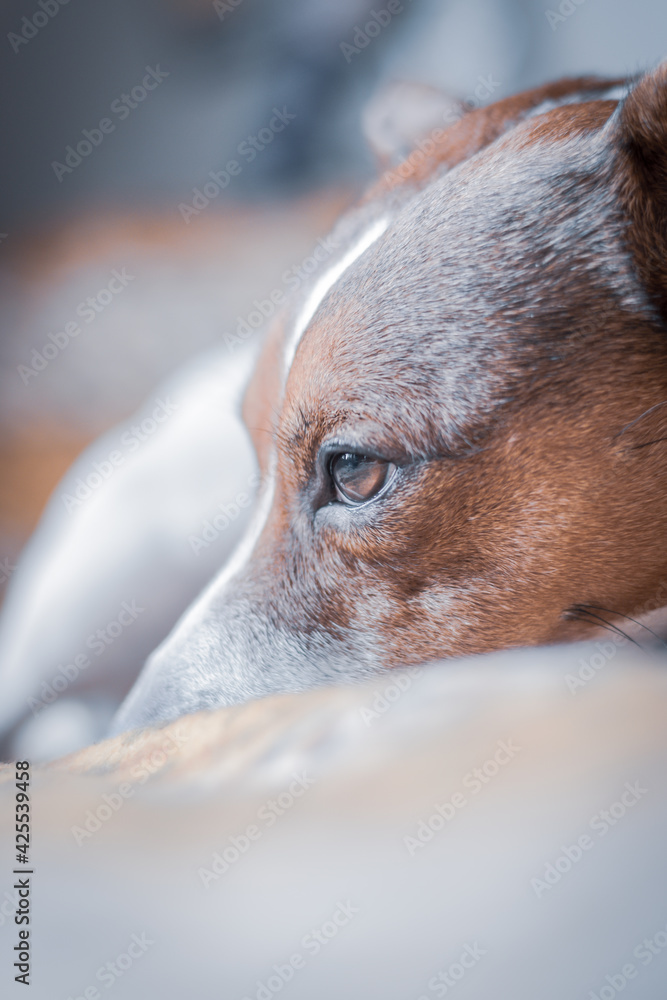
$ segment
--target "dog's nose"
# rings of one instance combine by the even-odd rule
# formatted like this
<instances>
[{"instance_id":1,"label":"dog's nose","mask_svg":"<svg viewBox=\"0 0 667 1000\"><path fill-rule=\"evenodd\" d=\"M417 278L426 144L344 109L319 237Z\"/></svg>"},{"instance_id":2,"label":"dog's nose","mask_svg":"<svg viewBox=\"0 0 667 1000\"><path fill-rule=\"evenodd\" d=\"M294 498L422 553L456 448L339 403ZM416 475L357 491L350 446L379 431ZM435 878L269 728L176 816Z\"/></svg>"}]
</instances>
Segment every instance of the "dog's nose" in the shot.
<instances>
[{"instance_id":1,"label":"dog's nose","mask_svg":"<svg viewBox=\"0 0 667 1000\"><path fill-rule=\"evenodd\" d=\"M120 708L112 724L111 734L171 721L184 714L235 704L285 690L301 690L310 685L304 682L302 665L304 653L297 639L270 622L248 598L235 596L226 589L210 603L196 619L187 619L150 657L134 687Z\"/></svg>"},{"instance_id":2,"label":"dog's nose","mask_svg":"<svg viewBox=\"0 0 667 1000\"><path fill-rule=\"evenodd\" d=\"M205 693L194 689L189 685L190 672L187 668L187 663L176 661L167 664L159 653L154 653L146 663L140 678L122 704L111 723L109 735L114 736L126 731L164 724L173 720L183 714L191 713L211 707Z\"/></svg>"},{"instance_id":3,"label":"dog's nose","mask_svg":"<svg viewBox=\"0 0 667 1000\"><path fill-rule=\"evenodd\" d=\"M239 658L238 641L233 641L235 615L231 606L213 622L208 618L195 627L178 628L148 659L135 685L121 706L112 723L112 734L171 721L181 715L234 703L244 699L236 679L238 672L234 667Z\"/></svg>"},{"instance_id":4,"label":"dog's nose","mask_svg":"<svg viewBox=\"0 0 667 1000\"><path fill-rule=\"evenodd\" d=\"M303 691L326 684L359 681L384 670L382 657L377 656L375 644L365 646L358 636L349 647L334 639L326 630L309 628L307 633L285 623L281 617L269 612L249 578L237 578L206 598L201 606L188 615L165 642L148 660L134 687L117 713L111 728L111 735L147 726L164 724L185 714L227 706L278 693Z\"/></svg>"}]
</instances>

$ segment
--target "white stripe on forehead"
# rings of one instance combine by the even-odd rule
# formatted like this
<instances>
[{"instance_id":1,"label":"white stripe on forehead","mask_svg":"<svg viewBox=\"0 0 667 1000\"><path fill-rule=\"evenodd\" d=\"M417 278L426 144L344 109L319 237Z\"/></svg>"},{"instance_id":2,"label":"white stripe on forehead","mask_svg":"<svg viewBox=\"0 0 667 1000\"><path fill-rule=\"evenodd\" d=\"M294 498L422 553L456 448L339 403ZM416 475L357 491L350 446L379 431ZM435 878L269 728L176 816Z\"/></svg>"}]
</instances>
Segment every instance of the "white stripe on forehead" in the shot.
<instances>
[{"instance_id":1,"label":"white stripe on forehead","mask_svg":"<svg viewBox=\"0 0 667 1000\"><path fill-rule=\"evenodd\" d=\"M342 275L387 228L389 219L381 219L363 234L343 258L318 280L299 314L285 356L285 379L287 375L301 338L321 302L328 291ZM260 495L258 506L245 536L228 563L215 580L212 589L215 593L223 587L241 571L249 560L268 520L274 497L277 466L277 454L274 446L270 453L267 473Z\"/></svg>"},{"instance_id":2,"label":"white stripe on forehead","mask_svg":"<svg viewBox=\"0 0 667 1000\"><path fill-rule=\"evenodd\" d=\"M248 563L268 520L275 495L277 460L275 446L270 453L268 469L258 499L256 510L243 538L227 563L188 610L156 653L159 657L169 655L169 647L174 646L177 652L180 643L196 630L211 628L206 622L212 603ZM286 379L300 341L318 307L329 290L343 274L385 231L390 219L384 218L377 221L363 233L346 254L323 275L317 281L298 314L292 334L289 338L284 358L284 378Z\"/></svg>"},{"instance_id":3,"label":"white stripe on forehead","mask_svg":"<svg viewBox=\"0 0 667 1000\"><path fill-rule=\"evenodd\" d=\"M341 259L319 278L309 294L296 319L292 333L287 340L283 362L283 383L286 380L300 342L319 306L328 292L344 273L385 231L389 223L389 218L381 218L365 231Z\"/></svg>"}]
</instances>

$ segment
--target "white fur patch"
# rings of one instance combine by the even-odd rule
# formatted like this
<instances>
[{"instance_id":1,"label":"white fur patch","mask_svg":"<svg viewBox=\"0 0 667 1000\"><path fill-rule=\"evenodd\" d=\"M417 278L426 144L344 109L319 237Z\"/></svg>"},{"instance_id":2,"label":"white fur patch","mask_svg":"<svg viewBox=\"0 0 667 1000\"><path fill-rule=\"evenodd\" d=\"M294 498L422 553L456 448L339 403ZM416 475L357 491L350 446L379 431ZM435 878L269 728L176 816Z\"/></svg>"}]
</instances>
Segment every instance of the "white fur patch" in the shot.
<instances>
[{"instance_id":1,"label":"white fur patch","mask_svg":"<svg viewBox=\"0 0 667 1000\"><path fill-rule=\"evenodd\" d=\"M300 341L322 300L344 273L385 231L390 219L384 218L377 221L365 231L347 253L323 275L318 280L306 300L295 322L294 330L288 340L284 357L284 375L286 379ZM222 571L214 581L212 589L219 590L238 574L247 563L266 524L274 498L277 461L277 455L274 449L269 457L269 465L257 509L245 536ZM204 602L208 595L207 591L200 600Z\"/></svg>"},{"instance_id":2,"label":"white fur patch","mask_svg":"<svg viewBox=\"0 0 667 1000\"><path fill-rule=\"evenodd\" d=\"M594 100L612 100L621 101L628 95L628 85L622 84L597 92L594 99L589 91L578 91L560 98L548 98L525 114L525 118L529 120L561 107L584 103Z\"/></svg>"},{"instance_id":3,"label":"white fur patch","mask_svg":"<svg viewBox=\"0 0 667 1000\"><path fill-rule=\"evenodd\" d=\"M622 84L611 88L603 92L600 99L609 100L614 100L619 101L624 100L627 96L630 88L628 84Z\"/></svg>"},{"instance_id":4,"label":"white fur patch","mask_svg":"<svg viewBox=\"0 0 667 1000\"><path fill-rule=\"evenodd\" d=\"M247 564L267 522L273 504L277 463L277 453L272 449L267 472L254 516L243 538L227 563L185 614L160 649L163 654L171 644L177 644L182 636L202 626L203 620L212 598L222 590ZM318 279L298 315L292 332L287 341L283 361L285 382L300 341L322 300L344 273L385 231L389 223L389 218L381 218L365 231L343 257Z\"/></svg>"},{"instance_id":5,"label":"white fur patch","mask_svg":"<svg viewBox=\"0 0 667 1000\"><path fill-rule=\"evenodd\" d=\"M287 341L283 361L283 376L286 381L299 344L319 306L328 292L350 266L384 233L389 223L389 218L381 218L360 236L356 243L327 271L317 280L298 315L292 332Z\"/></svg>"}]
</instances>

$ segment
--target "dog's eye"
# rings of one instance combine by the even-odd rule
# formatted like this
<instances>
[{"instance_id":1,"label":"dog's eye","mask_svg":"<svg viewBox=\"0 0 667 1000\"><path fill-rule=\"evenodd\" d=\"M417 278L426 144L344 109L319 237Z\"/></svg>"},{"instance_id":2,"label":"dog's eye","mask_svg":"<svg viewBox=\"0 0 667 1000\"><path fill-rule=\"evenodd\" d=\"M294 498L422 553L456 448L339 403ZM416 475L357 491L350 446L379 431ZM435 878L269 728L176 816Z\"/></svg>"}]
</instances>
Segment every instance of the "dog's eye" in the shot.
<instances>
[{"instance_id":1,"label":"dog's eye","mask_svg":"<svg viewBox=\"0 0 667 1000\"><path fill-rule=\"evenodd\" d=\"M396 466L389 462L353 453L346 452L333 455L330 464L330 473L339 499L348 504L358 504L366 502L378 494L390 480L396 471Z\"/></svg>"}]
</instances>

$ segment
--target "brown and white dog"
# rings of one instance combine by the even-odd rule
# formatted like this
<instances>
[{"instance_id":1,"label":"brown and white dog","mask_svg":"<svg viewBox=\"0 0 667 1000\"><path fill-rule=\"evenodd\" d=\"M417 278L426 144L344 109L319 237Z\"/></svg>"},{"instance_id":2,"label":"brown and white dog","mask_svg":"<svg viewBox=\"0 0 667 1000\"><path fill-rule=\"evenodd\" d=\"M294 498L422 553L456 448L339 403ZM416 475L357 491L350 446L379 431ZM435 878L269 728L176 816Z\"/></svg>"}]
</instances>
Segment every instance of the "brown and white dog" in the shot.
<instances>
[{"instance_id":1,"label":"brown and white dog","mask_svg":"<svg viewBox=\"0 0 667 1000\"><path fill-rule=\"evenodd\" d=\"M139 726L200 709L444 657L575 639L667 603L659 588L667 575L667 478L664 458L667 433L667 65L637 81L565 80L471 112L432 138L432 152L382 180L333 232L341 254L272 327L242 407L264 478L259 508L244 544L151 659L117 717L116 730Z\"/></svg>"},{"instance_id":2,"label":"brown and white dog","mask_svg":"<svg viewBox=\"0 0 667 1000\"><path fill-rule=\"evenodd\" d=\"M430 133L420 152L382 179L335 227L331 242L340 247L271 327L245 396L242 412L259 460L262 482L254 518L240 547L149 660L115 720L116 731L172 719L181 714L445 657L579 639L607 628L636 636L634 621L667 604L666 492L667 392L667 64L637 81L564 80L468 113Z\"/></svg>"}]
</instances>

